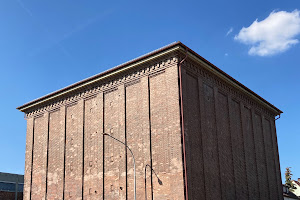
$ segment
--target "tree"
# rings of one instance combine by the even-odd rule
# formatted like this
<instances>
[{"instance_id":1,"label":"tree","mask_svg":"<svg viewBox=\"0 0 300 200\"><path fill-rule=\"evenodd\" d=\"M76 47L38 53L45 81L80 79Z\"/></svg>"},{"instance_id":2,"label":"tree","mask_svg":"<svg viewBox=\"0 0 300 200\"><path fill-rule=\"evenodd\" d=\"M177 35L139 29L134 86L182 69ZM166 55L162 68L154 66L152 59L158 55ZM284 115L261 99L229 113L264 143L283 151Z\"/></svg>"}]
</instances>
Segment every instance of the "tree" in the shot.
<instances>
[{"instance_id":1,"label":"tree","mask_svg":"<svg viewBox=\"0 0 300 200\"><path fill-rule=\"evenodd\" d=\"M290 168L292 167L287 167L285 173L285 185L288 187L289 191L293 192L294 190L295 189L296 189L293 182L292 181L292 177L293 173L292 175Z\"/></svg>"}]
</instances>

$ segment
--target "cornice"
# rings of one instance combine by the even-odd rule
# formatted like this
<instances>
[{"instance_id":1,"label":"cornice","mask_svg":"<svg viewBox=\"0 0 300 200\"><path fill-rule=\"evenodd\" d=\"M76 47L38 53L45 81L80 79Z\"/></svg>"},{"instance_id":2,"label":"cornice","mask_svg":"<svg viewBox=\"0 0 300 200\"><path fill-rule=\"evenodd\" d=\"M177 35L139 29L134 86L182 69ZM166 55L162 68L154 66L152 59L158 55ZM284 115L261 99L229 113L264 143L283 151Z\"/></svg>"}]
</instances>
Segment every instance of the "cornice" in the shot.
<instances>
[{"instance_id":1,"label":"cornice","mask_svg":"<svg viewBox=\"0 0 300 200\"><path fill-rule=\"evenodd\" d=\"M37 99L16 108L25 113L28 118L32 114L29 113L40 112L39 110L44 109L49 110L49 106L57 104L62 105L66 105L70 102L75 101L79 98L88 98L85 96L94 95L102 91L103 92L121 84L126 84L140 77L151 74L155 71L160 71L167 64L178 64L180 58L173 55L180 55L185 56L186 54L188 59L200 65L209 73L217 77L236 91L237 91L257 104L267 109L272 113L278 115L283 112L264 99L242 84L211 63L189 48L180 42L177 42L172 44L125 63L114 68L81 81Z\"/></svg>"},{"instance_id":2,"label":"cornice","mask_svg":"<svg viewBox=\"0 0 300 200\"><path fill-rule=\"evenodd\" d=\"M140 78L147 76L151 77L159 73L162 73L167 67L177 66L178 62L178 57L174 54L161 59L160 61L154 60L146 65L142 65L136 68L132 69L125 70L117 74L112 75L108 78L99 80L82 87L78 90L70 91L56 98L52 98L26 109L24 112L27 119L33 117L37 117L41 116L46 112L50 112L58 110L62 106L70 106L75 104L81 99L87 100L94 97L101 92L108 93L112 91L117 90L120 85L124 85L126 87L139 82Z\"/></svg>"},{"instance_id":3,"label":"cornice","mask_svg":"<svg viewBox=\"0 0 300 200\"><path fill-rule=\"evenodd\" d=\"M75 92L82 89L83 88L113 77L119 74L137 67L159 59L163 59L166 55L173 54L181 47L177 45L179 43L174 43L158 50L150 53L138 58L128 62L120 65L112 69L108 70L104 72L83 80L79 82L75 83L60 90L54 92L25 104L17 108L19 110L26 113L28 109L30 109L50 100L60 98L70 93Z\"/></svg>"},{"instance_id":4,"label":"cornice","mask_svg":"<svg viewBox=\"0 0 300 200\"><path fill-rule=\"evenodd\" d=\"M181 57L180 55L179 60L183 59L187 53L187 58L192 61L200 65L204 69L211 74L212 74L217 77L228 85L229 85L239 91L245 95L253 101L262 106L269 109L270 111L276 115L280 115L283 112L254 92L247 87L242 84L214 65L193 51L187 47L185 48L182 47L178 49L181 53Z\"/></svg>"},{"instance_id":5,"label":"cornice","mask_svg":"<svg viewBox=\"0 0 300 200\"><path fill-rule=\"evenodd\" d=\"M233 84L229 84L228 81L226 81L210 71L205 68L203 68L203 65L195 62L191 60L186 60L183 64L183 66L186 70L188 73L195 74L198 76L200 76L203 81L211 86L216 86L219 90L224 92L228 95L232 97L236 100L244 103L244 105L248 107L250 106L256 110L274 119L275 116L278 115L278 111L273 109L261 102L256 98L248 94L239 87L234 86Z\"/></svg>"}]
</instances>

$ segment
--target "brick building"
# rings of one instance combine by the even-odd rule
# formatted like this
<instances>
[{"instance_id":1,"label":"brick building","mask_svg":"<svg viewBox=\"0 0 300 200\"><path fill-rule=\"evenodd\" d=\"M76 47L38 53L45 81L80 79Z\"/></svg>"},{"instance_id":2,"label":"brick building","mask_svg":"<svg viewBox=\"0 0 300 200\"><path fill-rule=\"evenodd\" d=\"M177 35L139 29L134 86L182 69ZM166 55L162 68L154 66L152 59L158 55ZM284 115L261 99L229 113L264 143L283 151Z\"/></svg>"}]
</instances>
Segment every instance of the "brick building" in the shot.
<instances>
[{"instance_id":1,"label":"brick building","mask_svg":"<svg viewBox=\"0 0 300 200\"><path fill-rule=\"evenodd\" d=\"M23 193L24 179L24 175L15 174L0 172L0 200L22 200L23 198Z\"/></svg>"},{"instance_id":2,"label":"brick building","mask_svg":"<svg viewBox=\"0 0 300 200\"><path fill-rule=\"evenodd\" d=\"M154 199L247 199L283 199L275 123L275 118L281 111L227 74L181 43L177 42L94 76L57 91L21 106L17 108L26 114L27 126L24 199L134 199L134 181L133 160L128 150L116 140L102 134L107 133L128 145L133 153L136 161L137 199ZM147 165L152 166L152 170Z\"/></svg>"}]
</instances>

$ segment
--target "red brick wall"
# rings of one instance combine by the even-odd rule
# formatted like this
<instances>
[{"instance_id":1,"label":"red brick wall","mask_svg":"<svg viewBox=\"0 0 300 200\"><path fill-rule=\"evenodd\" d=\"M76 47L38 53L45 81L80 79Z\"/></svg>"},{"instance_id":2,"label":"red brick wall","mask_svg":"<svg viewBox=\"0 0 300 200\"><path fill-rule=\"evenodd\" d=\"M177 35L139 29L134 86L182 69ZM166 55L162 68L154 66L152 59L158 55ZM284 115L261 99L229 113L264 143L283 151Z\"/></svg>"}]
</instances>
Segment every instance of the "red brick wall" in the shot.
<instances>
[{"instance_id":1,"label":"red brick wall","mask_svg":"<svg viewBox=\"0 0 300 200\"><path fill-rule=\"evenodd\" d=\"M102 194L103 186L103 137L101 133L103 129L103 94L99 94L91 99L87 99L85 102L84 131L84 178L84 194L84 199L103 199L103 192Z\"/></svg>"},{"instance_id":2,"label":"red brick wall","mask_svg":"<svg viewBox=\"0 0 300 200\"><path fill-rule=\"evenodd\" d=\"M104 83L94 86L100 88L100 92L92 93L96 90L88 88L68 99L53 103L49 110L36 111L41 117L28 118L25 182L24 197L28 199L53 199L110 199L133 199L133 162L131 154L123 145L109 137L101 134L105 132L125 143L132 149L136 160L137 199L145 199L145 165L151 165L163 184L159 184L155 175L148 166L147 171L147 197L157 199L184 199L184 192L180 116L177 60L172 57L167 57L146 66L141 66L133 71L125 72L128 74L121 74L108 84ZM33 148L33 161L30 159ZM33 168L31 182L31 164ZM152 195L151 185L153 189Z\"/></svg>"},{"instance_id":3,"label":"red brick wall","mask_svg":"<svg viewBox=\"0 0 300 200\"><path fill-rule=\"evenodd\" d=\"M30 200L31 183L32 165L33 142L33 126L34 120L33 118L29 118L28 120L27 118L27 125L26 142L25 161L24 181L24 185L23 194L24 200Z\"/></svg>"},{"instance_id":4,"label":"red brick wall","mask_svg":"<svg viewBox=\"0 0 300 200\"><path fill-rule=\"evenodd\" d=\"M262 123L262 118L260 114L256 113L253 112L252 118L255 125L253 128L254 137L256 154L257 161L258 179L259 186L260 192L260 198L263 199L270 199L269 189L268 174L266 162L266 155L264 146L264 135L262 129L263 128Z\"/></svg>"},{"instance_id":5,"label":"red brick wall","mask_svg":"<svg viewBox=\"0 0 300 200\"><path fill-rule=\"evenodd\" d=\"M84 103L82 99L75 104L66 107L66 135L65 158L65 174L64 199L82 199L83 165L83 107Z\"/></svg>"},{"instance_id":6,"label":"red brick wall","mask_svg":"<svg viewBox=\"0 0 300 200\"><path fill-rule=\"evenodd\" d=\"M188 188L189 199L193 199L197 198L202 199L220 199L221 197L225 199L282 199L280 170L274 120L274 114L260 105L253 103L254 101L237 90L233 88L214 75L204 69L204 67L192 61L186 61L182 70L184 121L186 145Z\"/></svg>"},{"instance_id":7,"label":"red brick wall","mask_svg":"<svg viewBox=\"0 0 300 200\"><path fill-rule=\"evenodd\" d=\"M176 66L171 68L167 68L165 72L156 75L149 78L150 96L150 106L151 128L151 140L152 160L153 168L156 172L163 183L163 185L159 184L156 177L152 174L153 184L153 199L184 199L183 192L184 188L183 181L183 172L181 144L181 133L180 128L179 107L178 82L178 71Z\"/></svg>"},{"instance_id":8,"label":"red brick wall","mask_svg":"<svg viewBox=\"0 0 300 200\"><path fill-rule=\"evenodd\" d=\"M185 71L183 68L183 80L182 87L184 88L183 93L184 99L183 103L184 109L184 116L185 140L187 161L188 167L187 165L188 186L189 192L188 194L190 199L194 199L198 198L201 199L205 199L205 195L204 168L204 156L206 159L206 155L203 154L202 145L203 144L202 137L198 136L202 134L200 130L201 126L200 116L200 101L199 90L198 78L185 73ZM197 167L192 167L191 164L197 165Z\"/></svg>"},{"instance_id":9,"label":"red brick wall","mask_svg":"<svg viewBox=\"0 0 300 200\"><path fill-rule=\"evenodd\" d=\"M0 199L3 200L15 200L15 192L12 192L0 191ZM21 192L20 191L17 195L17 200L23 200L23 193Z\"/></svg>"},{"instance_id":10,"label":"red brick wall","mask_svg":"<svg viewBox=\"0 0 300 200\"><path fill-rule=\"evenodd\" d=\"M64 107L59 110L50 113L49 126L49 136L48 159L48 163L47 186L47 199L63 199L63 188L64 182L63 184L64 170L64 156L65 134L65 109Z\"/></svg>"},{"instance_id":11,"label":"red brick wall","mask_svg":"<svg viewBox=\"0 0 300 200\"><path fill-rule=\"evenodd\" d=\"M148 84L148 77L143 77L140 81L130 84L126 85L126 135L127 143L130 148L134 153L136 161L136 168L137 194L137 199L144 199L145 197L144 179L145 173L145 165L147 164L151 165L150 143L149 114L149 107ZM134 185L133 164L132 156L128 150L127 155L127 171L128 199L134 199L133 187ZM151 199L151 170L147 169L147 193L148 199Z\"/></svg>"},{"instance_id":12,"label":"red brick wall","mask_svg":"<svg viewBox=\"0 0 300 200\"><path fill-rule=\"evenodd\" d=\"M126 199L126 160L125 147L117 141L107 136L106 135L104 143L104 186L104 199ZM104 132L109 134L125 143L125 129L124 122L125 118L124 111L125 107L124 92L124 87L121 86L115 90L104 93Z\"/></svg>"},{"instance_id":13,"label":"red brick wall","mask_svg":"<svg viewBox=\"0 0 300 200\"><path fill-rule=\"evenodd\" d=\"M32 172L31 199L45 199L46 191L46 179L47 157L47 149L48 127L48 115L46 112L43 116L39 117L34 120L34 138L33 155Z\"/></svg>"},{"instance_id":14,"label":"red brick wall","mask_svg":"<svg viewBox=\"0 0 300 200\"><path fill-rule=\"evenodd\" d=\"M53 107L48 105L47 109L38 108L34 117L28 118L27 134L24 199L60 199L133 199L134 193L133 184L134 178L132 157L129 151L121 144L108 136L102 136L103 131L127 144L132 150L136 161L137 199L144 199L147 191L147 199L184 199L184 179L182 143L177 58L167 56L148 65L136 67L133 71L125 72L106 82L99 82L91 88L86 88L63 100L52 102ZM268 110L256 104L249 98L208 72L201 71L202 67L192 61L184 62L182 79L183 93L183 108L188 188L189 199L268 199L276 197L281 199L281 180L274 117ZM146 176L147 188L145 188L145 165L152 165L153 171L146 167ZM155 172L162 182L162 186L158 181Z\"/></svg>"},{"instance_id":15,"label":"red brick wall","mask_svg":"<svg viewBox=\"0 0 300 200\"><path fill-rule=\"evenodd\" d=\"M236 99L229 99L230 120L231 140L234 147L233 149L232 147L233 161L234 174L235 186L236 198L239 199L248 199L248 187L246 171L245 157L244 142L241 119L241 104L240 102L235 100Z\"/></svg>"}]
</instances>

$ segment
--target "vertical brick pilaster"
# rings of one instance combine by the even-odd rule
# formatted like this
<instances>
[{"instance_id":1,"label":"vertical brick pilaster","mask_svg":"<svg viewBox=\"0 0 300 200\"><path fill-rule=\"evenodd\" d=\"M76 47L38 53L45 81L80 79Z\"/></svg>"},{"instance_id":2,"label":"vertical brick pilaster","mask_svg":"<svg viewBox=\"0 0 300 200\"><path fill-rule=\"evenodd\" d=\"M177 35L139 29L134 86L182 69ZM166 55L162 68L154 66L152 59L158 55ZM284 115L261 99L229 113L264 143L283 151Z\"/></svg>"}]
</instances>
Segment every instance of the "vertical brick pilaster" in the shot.
<instances>
[{"instance_id":1,"label":"vertical brick pilaster","mask_svg":"<svg viewBox=\"0 0 300 200\"><path fill-rule=\"evenodd\" d=\"M163 185L159 184L154 173L152 173L153 185L153 199L164 199L168 198L173 199L184 199L184 186L182 165L183 167L182 158L181 133L180 124L180 112L178 90L178 74L177 67L171 67L166 69L164 73L157 74L150 77L150 101L151 123L151 134L152 158L153 168L163 183Z\"/></svg>"},{"instance_id":2,"label":"vertical brick pilaster","mask_svg":"<svg viewBox=\"0 0 300 200\"><path fill-rule=\"evenodd\" d=\"M193 76L186 72L186 71L183 67L181 71L182 77L183 103L184 127L185 140L186 152L186 160L187 170L186 174L188 179L188 195L189 199L193 199L197 198L201 199L205 199L204 175L203 162L203 152L201 123L201 119L200 114L203 108L200 108L200 99L199 92L199 88L198 77ZM203 81L200 78L199 82Z\"/></svg>"},{"instance_id":3,"label":"vertical brick pilaster","mask_svg":"<svg viewBox=\"0 0 300 200\"><path fill-rule=\"evenodd\" d=\"M136 160L136 174L137 199L145 199L145 168L147 164L151 167L150 154L150 138L149 123L148 90L148 77L143 77L139 82L126 86L126 132L127 144L131 150L132 150ZM128 194L128 199L134 199L134 185L133 162L132 156L128 150L127 153L127 180L128 186L127 190ZM147 199L151 199L151 170L149 166L146 169Z\"/></svg>"},{"instance_id":4,"label":"vertical brick pilaster","mask_svg":"<svg viewBox=\"0 0 300 200\"><path fill-rule=\"evenodd\" d=\"M50 113L49 130L49 136L48 159L48 164L47 187L47 199L62 199L63 193L63 187L64 153L64 129L65 125L64 121L65 115L65 107L62 107L61 109Z\"/></svg>"},{"instance_id":5,"label":"vertical brick pilaster","mask_svg":"<svg viewBox=\"0 0 300 200\"><path fill-rule=\"evenodd\" d=\"M35 126L34 135L34 141L35 141L33 149L33 163L32 167L33 169L32 180L31 199L45 199L46 193L46 168L47 160L47 147L48 125L48 113L44 113L44 115L35 119L34 122L35 120L34 128Z\"/></svg>"},{"instance_id":6,"label":"vertical brick pilaster","mask_svg":"<svg viewBox=\"0 0 300 200\"><path fill-rule=\"evenodd\" d=\"M272 139L273 145L274 157L276 173L277 186L278 194L281 194L282 188L282 183L280 167L278 147L277 136L276 131L275 120L273 119L269 122L271 123L271 127ZM281 200L283 199L283 196L281 195L279 195L278 199Z\"/></svg>"},{"instance_id":7,"label":"vertical brick pilaster","mask_svg":"<svg viewBox=\"0 0 300 200\"><path fill-rule=\"evenodd\" d=\"M216 116L216 120L217 132L219 155L220 177L222 193L222 197L225 199L236 199L235 183L234 176L233 159L232 150L231 135L230 133L231 129L229 121L228 102L228 94L218 90L215 90L215 94Z\"/></svg>"},{"instance_id":8,"label":"vertical brick pilaster","mask_svg":"<svg viewBox=\"0 0 300 200\"><path fill-rule=\"evenodd\" d=\"M118 125L118 129L119 135L118 139L125 143L126 145L126 123L125 117L126 102L125 87L126 86L122 85L118 87ZM127 173L126 169L126 146L123 146L125 145L119 143L118 145L117 143L119 150L119 162L118 166L119 170L119 199L121 200L125 200L126 198L126 189L127 191L126 184L126 173ZM127 153L128 155L130 152Z\"/></svg>"},{"instance_id":9,"label":"vertical brick pilaster","mask_svg":"<svg viewBox=\"0 0 300 200\"><path fill-rule=\"evenodd\" d=\"M30 192L31 192L32 165L32 161L34 142L34 118L30 118L28 119L27 120L27 124L26 139L26 143L25 162L24 183L23 195L23 199L26 200L30 200L30 196L31 196Z\"/></svg>"},{"instance_id":10,"label":"vertical brick pilaster","mask_svg":"<svg viewBox=\"0 0 300 200\"><path fill-rule=\"evenodd\" d=\"M82 199L82 186L83 154L83 114L84 100L81 99L78 103L67 107L66 116L66 143L65 166L65 184L64 199Z\"/></svg>"},{"instance_id":11,"label":"vertical brick pilaster","mask_svg":"<svg viewBox=\"0 0 300 200\"><path fill-rule=\"evenodd\" d=\"M279 193L278 195L278 190L276 172L275 162L274 153L273 142L272 138L271 125L269 119L268 119L263 116L262 118L263 132L264 138L266 162L267 166L267 172L270 189L269 192L270 192L270 196L271 198L278 197L283 193Z\"/></svg>"},{"instance_id":12,"label":"vertical brick pilaster","mask_svg":"<svg viewBox=\"0 0 300 200\"><path fill-rule=\"evenodd\" d=\"M252 109L252 119L254 137L254 141L256 153L257 166L258 176L258 180L260 196L261 199L270 199L269 192L269 185L267 173L267 167L264 146L265 148L262 126L262 120L261 115L256 114Z\"/></svg>"},{"instance_id":13,"label":"vertical brick pilaster","mask_svg":"<svg viewBox=\"0 0 300 200\"><path fill-rule=\"evenodd\" d=\"M102 162L103 152L103 146L102 142L103 138L102 133L102 116L103 118L102 111L102 107L103 97L102 93L90 99L85 100L85 110L84 117L85 121L84 126L84 180L84 186L83 199L103 199L103 176L102 172L103 168Z\"/></svg>"},{"instance_id":14,"label":"vertical brick pilaster","mask_svg":"<svg viewBox=\"0 0 300 200\"><path fill-rule=\"evenodd\" d=\"M232 144L234 145L232 150L233 158L233 162L234 174L235 182L236 198L241 200L245 200L248 199L248 189L247 178L245 161L245 157L244 140L242 126L241 107L240 102L237 101L232 99L229 99L229 108L230 118L231 136Z\"/></svg>"},{"instance_id":15,"label":"vertical brick pilaster","mask_svg":"<svg viewBox=\"0 0 300 200\"><path fill-rule=\"evenodd\" d=\"M216 128L215 117L215 107L214 88L206 83L201 84L203 91L202 95L203 107L203 116L201 117L203 120L203 155L204 165L206 196L207 199L218 199L221 195L221 190L219 173L219 166L217 142Z\"/></svg>"},{"instance_id":16,"label":"vertical brick pilaster","mask_svg":"<svg viewBox=\"0 0 300 200\"><path fill-rule=\"evenodd\" d=\"M126 199L126 162L125 164L126 157L125 150L125 146L112 138L108 136L105 136L104 147L104 199ZM124 86L122 86L117 89L112 91L105 92L104 97L104 132L109 134L117 139L122 140L120 141L125 142L125 123L124 90Z\"/></svg>"},{"instance_id":17,"label":"vertical brick pilaster","mask_svg":"<svg viewBox=\"0 0 300 200\"><path fill-rule=\"evenodd\" d=\"M253 132L252 121L252 117L251 110L243 105L242 103L241 105L242 117L242 122L244 141L245 156L246 164L246 169L247 179L248 185L249 199L259 199L258 183L257 176L257 165L256 161L255 148Z\"/></svg>"}]
</instances>

